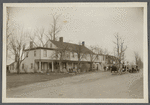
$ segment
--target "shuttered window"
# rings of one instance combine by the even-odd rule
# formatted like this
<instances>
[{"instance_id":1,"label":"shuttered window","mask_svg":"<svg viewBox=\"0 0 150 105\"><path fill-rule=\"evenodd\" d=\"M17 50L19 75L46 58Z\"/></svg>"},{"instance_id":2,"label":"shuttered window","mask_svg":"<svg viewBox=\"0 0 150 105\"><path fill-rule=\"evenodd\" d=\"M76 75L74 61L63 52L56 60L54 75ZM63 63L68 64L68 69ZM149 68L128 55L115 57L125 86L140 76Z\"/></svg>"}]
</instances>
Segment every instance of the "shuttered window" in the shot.
<instances>
[{"instance_id":1,"label":"shuttered window","mask_svg":"<svg viewBox=\"0 0 150 105\"><path fill-rule=\"evenodd\" d=\"M47 50L44 50L44 54L43 52L44 55L42 56L47 57Z\"/></svg>"}]
</instances>

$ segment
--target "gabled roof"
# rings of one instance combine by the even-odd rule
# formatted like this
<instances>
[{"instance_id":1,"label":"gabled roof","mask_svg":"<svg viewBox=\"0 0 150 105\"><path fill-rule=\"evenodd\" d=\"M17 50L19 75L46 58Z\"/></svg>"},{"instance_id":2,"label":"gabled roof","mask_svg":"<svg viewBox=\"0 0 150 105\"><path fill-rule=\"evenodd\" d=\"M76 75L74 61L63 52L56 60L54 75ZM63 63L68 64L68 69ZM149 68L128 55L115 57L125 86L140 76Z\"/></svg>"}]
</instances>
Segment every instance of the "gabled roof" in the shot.
<instances>
[{"instance_id":1,"label":"gabled roof","mask_svg":"<svg viewBox=\"0 0 150 105\"><path fill-rule=\"evenodd\" d=\"M94 55L94 52L93 52L89 49L83 45L79 45L71 43L56 41L52 40L48 40L50 41L57 47L59 48L57 49L64 49L69 50L73 52L87 53L93 53ZM33 48L25 49L24 51L34 50L39 49L55 50L57 50L53 48L41 47L35 47ZM46 45L48 41L47 41L45 45Z\"/></svg>"},{"instance_id":2,"label":"gabled roof","mask_svg":"<svg viewBox=\"0 0 150 105\"><path fill-rule=\"evenodd\" d=\"M85 53L94 53L92 51L83 45L79 45L71 43L63 42L51 40L49 40L59 48L63 48L69 50L73 52L79 52L80 49L80 52Z\"/></svg>"}]
</instances>

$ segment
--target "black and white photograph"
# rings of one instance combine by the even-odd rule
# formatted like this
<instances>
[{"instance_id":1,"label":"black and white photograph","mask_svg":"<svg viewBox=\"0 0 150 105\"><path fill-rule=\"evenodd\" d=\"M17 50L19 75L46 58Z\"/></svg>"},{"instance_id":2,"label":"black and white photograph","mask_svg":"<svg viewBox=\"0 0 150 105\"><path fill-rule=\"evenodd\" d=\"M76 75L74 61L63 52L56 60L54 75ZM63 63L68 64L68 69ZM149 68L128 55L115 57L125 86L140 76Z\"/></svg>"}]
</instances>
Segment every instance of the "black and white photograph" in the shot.
<instances>
[{"instance_id":1,"label":"black and white photograph","mask_svg":"<svg viewBox=\"0 0 150 105\"><path fill-rule=\"evenodd\" d=\"M85 3L80 3L3 3L3 55L2 88L2 102L7 103L28 103L33 102L38 103L92 103L148 103L148 51L147 28L147 2L111 3Z\"/></svg>"}]
</instances>

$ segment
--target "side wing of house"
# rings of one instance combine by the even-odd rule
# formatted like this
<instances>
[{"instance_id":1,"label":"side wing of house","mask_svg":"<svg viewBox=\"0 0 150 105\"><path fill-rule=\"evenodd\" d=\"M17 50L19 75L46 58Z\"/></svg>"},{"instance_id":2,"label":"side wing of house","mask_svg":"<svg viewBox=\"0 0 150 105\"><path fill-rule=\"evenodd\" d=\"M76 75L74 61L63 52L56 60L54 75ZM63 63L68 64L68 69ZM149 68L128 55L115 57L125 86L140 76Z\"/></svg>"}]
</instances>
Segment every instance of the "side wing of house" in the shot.
<instances>
[{"instance_id":1,"label":"side wing of house","mask_svg":"<svg viewBox=\"0 0 150 105\"><path fill-rule=\"evenodd\" d=\"M41 57L41 49L35 49L33 50L29 50L25 51L24 55L24 59L21 64L20 68L20 72L34 72L35 68L37 68L37 65L35 63L35 59L40 59Z\"/></svg>"},{"instance_id":2,"label":"side wing of house","mask_svg":"<svg viewBox=\"0 0 150 105\"><path fill-rule=\"evenodd\" d=\"M17 68L16 70L17 66L16 68L17 64L18 63L14 62L8 66L9 68L9 72L12 73L17 73Z\"/></svg>"}]
</instances>

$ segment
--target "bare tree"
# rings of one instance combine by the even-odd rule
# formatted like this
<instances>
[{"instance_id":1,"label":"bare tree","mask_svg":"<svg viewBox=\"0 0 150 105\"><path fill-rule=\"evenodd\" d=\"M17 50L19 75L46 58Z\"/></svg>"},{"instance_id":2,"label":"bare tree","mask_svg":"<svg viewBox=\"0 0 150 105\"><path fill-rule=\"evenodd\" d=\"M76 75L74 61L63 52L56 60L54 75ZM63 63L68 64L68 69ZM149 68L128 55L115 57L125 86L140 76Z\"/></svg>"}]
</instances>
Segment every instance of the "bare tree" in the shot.
<instances>
[{"instance_id":1,"label":"bare tree","mask_svg":"<svg viewBox=\"0 0 150 105\"><path fill-rule=\"evenodd\" d=\"M35 46L38 47L39 46L36 40L37 36L35 32L34 31L34 35L31 34L31 32L27 32L28 37L30 41L32 41Z\"/></svg>"},{"instance_id":2,"label":"bare tree","mask_svg":"<svg viewBox=\"0 0 150 105\"><path fill-rule=\"evenodd\" d=\"M39 46L44 47L45 45L46 40L47 42L46 38L47 39L46 37L44 28L40 28L42 29L36 29L34 33L34 34L33 38L31 35L30 38L36 46ZM35 40L36 38L37 40L38 41Z\"/></svg>"},{"instance_id":3,"label":"bare tree","mask_svg":"<svg viewBox=\"0 0 150 105\"><path fill-rule=\"evenodd\" d=\"M85 57L86 59L87 52L84 51L83 45L81 45L80 41L78 46L76 46L75 51L75 53L77 53L78 62L77 65L77 71L79 72L80 67L81 63L81 62Z\"/></svg>"},{"instance_id":4,"label":"bare tree","mask_svg":"<svg viewBox=\"0 0 150 105\"><path fill-rule=\"evenodd\" d=\"M58 34L61 30L61 26L59 24L59 19L61 15L52 15L53 20L51 24L50 25L51 27L49 31L48 30L48 34L47 37L51 40L57 40L58 38Z\"/></svg>"},{"instance_id":5,"label":"bare tree","mask_svg":"<svg viewBox=\"0 0 150 105\"><path fill-rule=\"evenodd\" d=\"M138 52L134 52L135 58L135 63L137 66L138 62L139 56Z\"/></svg>"},{"instance_id":6,"label":"bare tree","mask_svg":"<svg viewBox=\"0 0 150 105\"><path fill-rule=\"evenodd\" d=\"M7 53L9 53L8 49L9 51L9 47L10 41L9 42L10 36L14 35L13 34L13 30L14 31L10 22L10 12L8 8L7 7L7 11L6 24L6 55L7 59L10 55Z\"/></svg>"},{"instance_id":7,"label":"bare tree","mask_svg":"<svg viewBox=\"0 0 150 105\"><path fill-rule=\"evenodd\" d=\"M143 67L143 61L142 63L141 57L139 57L138 62L138 66L141 70Z\"/></svg>"},{"instance_id":8,"label":"bare tree","mask_svg":"<svg viewBox=\"0 0 150 105\"><path fill-rule=\"evenodd\" d=\"M103 54L104 52L102 48L98 46L95 46L95 53L98 54Z\"/></svg>"},{"instance_id":9,"label":"bare tree","mask_svg":"<svg viewBox=\"0 0 150 105\"><path fill-rule=\"evenodd\" d=\"M11 29L10 26L11 28L10 19L10 13L8 9L7 10L7 14L6 27L6 33L7 35L6 36L8 41L8 38L12 35L12 31L9 29Z\"/></svg>"},{"instance_id":10,"label":"bare tree","mask_svg":"<svg viewBox=\"0 0 150 105\"><path fill-rule=\"evenodd\" d=\"M63 42L61 48L59 48L55 49L55 50L51 57L56 59L59 60L59 64L58 69L59 67L59 73L61 70L61 68L60 68L62 64L63 59L64 60L66 60L70 59L70 51L69 47L70 49L69 44L65 44Z\"/></svg>"},{"instance_id":11,"label":"bare tree","mask_svg":"<svg viewBox=\"0 0 150 105\"><path fill-rule=\"evenodd\" d=\"M120 68L121 61L124 60L124 55L127 48L127 46L124 46L124 41L118 34L118 32L115 36L116 39L117 40L112 42L117 46L115 48L117 53L118 63L119 61L119 66Z\"/></svg>"},{"instance_id":12,"label":"bare tree","mask_svg":"<svg viewBox=\"0 0 150 105\"><path fill-rule=\"evenodd\" d=\"M135 60L135 64L141 68L143 67L143 63L141 59L141 57L140 57L138 52L134 52Z\"/></svg>"},{"instance_id":13,"label":"bare tree","mask_svg":"<svg viewBox=\"0 0 150 105\"><path fill-rule=\"evenodd\" d=\"M109 53L107 49L105 49L107 48L103 49L103 53L104 55L108 55Z\"/></svg>"},{"instance_id":14,"label":"bare tree","mask_svg":"<svg viewBox=\"0 0 150 105\"><path fill-rule=\"evenodd\" d=\"M11 52L14 56L15 58L15 62L17 63L16 70L17 68L17 73L20 73L20 67L21 63L25 57L26 56L22 56L24 55L24 51L26 46L25 37L26 39L26 33L23 32L23 30L21 31L19 36L14 36L16 35L9 37L11 38L10 41L10 48Z\"/></svg>"},{"instance_id":15,"label":"bare tree","mask_svg":"<svg viewBox=\"0 0 150 105\"><path fill-rule=\"evenodd\" d=\"M48 29L48 34L45 34L45 29L44 28L38 29L38 28L34 31L34 35L33 36L30 34L28 35L30 36L28 36L30 40L34 43L34 45L38 47L39 46L44 47L45 46L45 42L50 39L51 40L55 40L55 42L58 38L58 34L61 30L61 24L60 26L59 22L60 24L59 19L61 15L52 15L53 20L51 24L49 25L51 26L49 30Z\"/></svg>"},{"instance_id":16,"label":"bare tree","mask_svg":"<svg viewBox=\"0 0 150 105\"><path fill-rule=\"evenodd\" d=\"M89 52L89 55L90 55L90 61L91 63L90 63L90 69L92 71L93 70L93 64L95 60L97 59L99 54L101 54L102 53L102 49L95 46L90 46L90 50L91 50L91 52ZM96 52L96 53L93 52ZM97 54L96 54L97 53Z\"/></svg>"}]
</instances>

